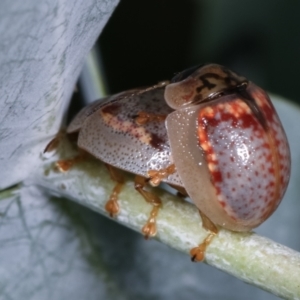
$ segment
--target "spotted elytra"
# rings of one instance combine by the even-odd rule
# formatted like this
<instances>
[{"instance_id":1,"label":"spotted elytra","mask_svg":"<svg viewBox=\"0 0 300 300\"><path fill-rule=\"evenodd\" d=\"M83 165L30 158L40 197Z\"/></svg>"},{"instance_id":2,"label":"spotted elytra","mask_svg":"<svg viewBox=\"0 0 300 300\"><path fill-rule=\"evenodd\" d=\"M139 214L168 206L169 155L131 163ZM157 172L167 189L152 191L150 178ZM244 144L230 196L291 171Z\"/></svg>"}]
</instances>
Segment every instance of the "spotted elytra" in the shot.
<instances>
[{"instance_id":1,"label":"spotted elytra","mask_svg":"<svg viewBox=\"0 0 300 300\"><path fill-rule=\"evenodd\" d=\"M153 236L157 233L156 219L162 203L159 197L145 189L147 182L156 187L161 182L167 183L189 196L198 208L203 221L203 225L209 232L208 236L199 246L192 249L191 253L193 261L200 261L204 259L205 250L218 230L218 226L235 231L248 231L258 226L270 216L280 203L288 184L290 173L290 151L285 133L277 114L267 94L260 88L245 78L219 65L209 64L188 69L176 75L173 79L148 88L131 90L99 100L82 109L67 128L68 133L78 132L78 147L103 161L116 184L105 208L112 217L119 212L118 195L122 189L123 179L119 169L136 174L135 188L153 207L149 218L142 231L146 237ZM78 158L59 161L56 165L65 172Z\"/></svg>"}]
</instances>

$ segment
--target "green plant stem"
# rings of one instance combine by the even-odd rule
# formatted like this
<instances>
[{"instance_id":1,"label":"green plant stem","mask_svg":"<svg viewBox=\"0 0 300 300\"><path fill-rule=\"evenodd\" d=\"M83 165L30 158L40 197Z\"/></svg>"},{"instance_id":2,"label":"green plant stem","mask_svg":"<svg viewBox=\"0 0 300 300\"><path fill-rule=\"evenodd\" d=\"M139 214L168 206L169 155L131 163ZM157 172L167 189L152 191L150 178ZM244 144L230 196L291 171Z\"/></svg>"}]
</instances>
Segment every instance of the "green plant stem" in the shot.
<instances>
[{"instance_id":1,"label":"green plant stem","mask_svg":"<svg viewBox=\"0 0 300 300\"><path fill-rule=\"evenodd\" d=\"M206 252L206 263L233 275L246 282L259 287L283 298L300 299L300 253L253 233L235 233L221 229L219 233L213 240ZM100 161L90 157L84 161L77 164L65 173L54 171L53 163L44 159L43 168L33 177L34 181L51 193L59 194L88 207L106 216L105 205L115 184L110 178L106 168ZM198 245L207 236L207 232L201 227L201 219L195 206L161 189L156 188L155 192L162 200L163 206L159 213L157 221L158 232L156 238L166 244L188 254L190 249ZM147 220L152 206L145 202L141 196L134 190L133 176L126 175L126 182L119 198L120 212L114 219L118 222L139 232ZM51 162L63 157L72 157L74 153L64 141L56 156L52 157Z\"/></svg>"}]
</instances>

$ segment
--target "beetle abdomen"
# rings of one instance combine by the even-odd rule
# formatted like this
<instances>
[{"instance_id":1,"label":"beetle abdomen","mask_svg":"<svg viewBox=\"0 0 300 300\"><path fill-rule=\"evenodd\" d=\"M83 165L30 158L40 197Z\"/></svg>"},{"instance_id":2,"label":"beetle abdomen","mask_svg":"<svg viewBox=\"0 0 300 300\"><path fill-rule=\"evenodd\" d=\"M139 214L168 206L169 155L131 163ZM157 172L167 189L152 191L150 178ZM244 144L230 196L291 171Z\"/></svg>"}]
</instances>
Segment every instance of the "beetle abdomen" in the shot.
<instances>
[{"instance_id":1,"label":"beetle abdomen","mask_svg":"<svg viewBox=\"0 0 300 300\"><path fill-rule=\"evenodd\" d=\"M232 219L244 222L254 227L263 222L277 207L286 189L289 178L290 168L290 155L287 140L277 115L267 95L261 89L250 83L245 93L240 95L237 93L212 102L199 110L198 117L198 132L199 144L204 151L212 183L215 188L217 198L221 206ZM251 106L247 101L254 101ZM245 99L246 94L249 98Z\"/></svg>"}]
</instances>

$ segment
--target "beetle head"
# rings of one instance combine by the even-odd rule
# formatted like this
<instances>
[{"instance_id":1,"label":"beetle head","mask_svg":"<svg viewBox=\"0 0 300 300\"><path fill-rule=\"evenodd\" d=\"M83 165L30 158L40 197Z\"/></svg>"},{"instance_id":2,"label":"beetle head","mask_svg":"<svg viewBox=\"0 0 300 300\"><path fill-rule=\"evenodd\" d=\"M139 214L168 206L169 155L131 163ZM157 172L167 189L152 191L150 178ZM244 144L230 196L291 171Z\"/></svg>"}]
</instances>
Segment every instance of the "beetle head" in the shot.
<instances>
[{"instance_id":1,"label":"beetle head","mask_svg":"<svg viewBox=\"0 0 300 300\"><path fill-rule=\"evenodd\" d=\"M189 106L213 100L224 95L230 94L240 90L246 88L248 82L246 78L231 71L220 65L214 64L207 64L187 69L184 71L176 75L167 86L165 90L165 99L169 106L174 109L178 109Z\"/></svg>"}]
</instances>

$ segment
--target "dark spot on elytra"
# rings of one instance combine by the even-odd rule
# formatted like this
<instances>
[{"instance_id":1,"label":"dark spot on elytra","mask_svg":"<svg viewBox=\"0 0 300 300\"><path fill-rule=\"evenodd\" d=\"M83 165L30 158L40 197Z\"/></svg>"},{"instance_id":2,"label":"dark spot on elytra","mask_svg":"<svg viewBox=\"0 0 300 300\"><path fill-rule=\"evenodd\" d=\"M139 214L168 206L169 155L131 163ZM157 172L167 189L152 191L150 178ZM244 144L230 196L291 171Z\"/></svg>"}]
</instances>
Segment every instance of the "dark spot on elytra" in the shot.
<instances>
[{"instance_id":1,"label":"dark spot on elytra","mask_svg":"<svg viewBox=\"0 0 300 300\"><path fill-rule=\"evenodd\" d=\"M102 112L105 113L111 114L112 115L116 115L120 109L121 107L121 105L116 103L112 103L114 104L110 104L106 106L103 109L102 107Z\"/></svg>"},{"instance_id":2,"label":"dark spot on elytra","mask_svg":"<svg viewBox=\"0 0 300 300\"><path fill-rule=\"evenodd\" d=\"M156 134L152 132L151 137L150 145L155 148L161 150L163 145L164 145L165 141L166 140L164 140Z\"/></svg>"},{"instance_id":3,"label":"dark spot on elytra","mask_svg":"<svg viewBox=\"0 0 300 300\"><path fill-rule=\"evenodd\" d=\"M212 174L214 182L222 182L222 175L220 171L214 171Z\"/></svg>"}]
</instances>

